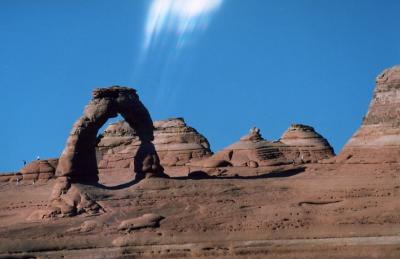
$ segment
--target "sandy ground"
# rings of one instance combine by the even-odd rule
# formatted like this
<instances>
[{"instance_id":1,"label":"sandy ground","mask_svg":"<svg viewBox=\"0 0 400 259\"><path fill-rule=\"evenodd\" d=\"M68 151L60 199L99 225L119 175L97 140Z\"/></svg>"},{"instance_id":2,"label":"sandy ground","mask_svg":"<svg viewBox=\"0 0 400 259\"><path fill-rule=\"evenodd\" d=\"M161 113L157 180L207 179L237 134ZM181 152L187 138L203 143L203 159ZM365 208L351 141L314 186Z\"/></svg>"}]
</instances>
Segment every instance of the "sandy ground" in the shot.
<instances>
[{"instance_id":1,"label":"sandy ground","mask_svg":"<svg viewBox=\"0 0 400 259\"><path fill-rule=\"evenodd\" d=\"M35 218L35 211L46 209L54 181L34 183L24 182L17 185L13 183L0 183L0 258L58 258L124 258L141 257L154 258L158 257L169 258L189 257L256 258L400 258L400 164L364 164L356 165L312 164L305 168L272 173L266 169L233 168L222 177L206 179L189 179L185 176L168 179L145 179L138 183L115 186L131 180L129 172L112 172L102 177L102 182L110 187L78 186L96 199L106 212L95 216L82 215L70 218L39 220ZM128 231L117 229L122 221L138 217L147 213L154 213L164 217L159 226Z\"/></svg>"}]
</instances>

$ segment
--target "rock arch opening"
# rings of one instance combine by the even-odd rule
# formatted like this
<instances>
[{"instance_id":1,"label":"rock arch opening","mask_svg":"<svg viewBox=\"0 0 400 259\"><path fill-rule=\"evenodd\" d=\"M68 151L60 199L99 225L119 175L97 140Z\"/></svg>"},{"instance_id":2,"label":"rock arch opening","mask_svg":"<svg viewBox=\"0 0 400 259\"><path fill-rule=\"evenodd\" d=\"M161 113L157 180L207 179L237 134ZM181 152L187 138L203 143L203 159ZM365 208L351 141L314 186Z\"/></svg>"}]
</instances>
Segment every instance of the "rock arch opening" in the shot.
<instances>
[{"instance_id":1,"label":"rock arch opening","mask_svg":"<svg viewBox=\"0 0 400 259\"><path fill-rule=\"evenodd\" d=\"M151 174L157 176L163 175L163 170L159 162L159 158L152 143L153 137L153 125L151 117L148 111L140 101L135 89L124 87L114 86L109 88L100 88L93 90L92 99L85 108L83 114L74 124L67 141L66 146L60 158L56 171L56 177L67 177L69 182L74 183L98 183L99 177L95 148L98 140L97 136L100 129L110 118L115 118L120 114L125 120L137 133L141 142L140 147L134 161L136 174L143 176L147 174Z\"/></svg>"},{"instance_id":2,"label":"rock arch opening","mask_svg":"<svg viewBox=\"0 0 400 259\"><path fill-rule=\"evenodd\" d=\"M93 91L92 98L88 105L85 108L83 114L74 124L67 140L66 146L59 160L56 170L57 179L51 195L51 208L41 217L57 217L72 216L83 213L96 214L104 212L103 208L96 201L96 195L87 190L100 187L108 188L99 184L99 173L96 156L97 135L100 128L107 122L109 118L115 118L119 113L136 132L140 141L140 147L134 159L136 178L128 183L115 188L124 188L142 178L151 176L156 177L169 177L164 172L152 142L154 138L153 127L153 123L148 111L140 101L138 96L135 90L127 87L114 86L109 88L98 88Z\"/></svg>"},{"instance_id":3,"label":"rock arch opening","mask_svg":"<svg viewBox=\"0 0 400 259\"><path fill-rule=\"evenodd\" d=\"M120 122L125 120L123 118L119 113L118 116L113 118L109 118L106 123L102 126L97 134L97 138L95 150L98 169L99 184L104 186L111 187L119 186L132 181L135 176L134 159L137 147L140 145L139 139L132 140L129 133L136 133L127 123L129 132L119 132L114 129ZM114 136L111 140L109 136Z\"/></svg>"}]
</instances>

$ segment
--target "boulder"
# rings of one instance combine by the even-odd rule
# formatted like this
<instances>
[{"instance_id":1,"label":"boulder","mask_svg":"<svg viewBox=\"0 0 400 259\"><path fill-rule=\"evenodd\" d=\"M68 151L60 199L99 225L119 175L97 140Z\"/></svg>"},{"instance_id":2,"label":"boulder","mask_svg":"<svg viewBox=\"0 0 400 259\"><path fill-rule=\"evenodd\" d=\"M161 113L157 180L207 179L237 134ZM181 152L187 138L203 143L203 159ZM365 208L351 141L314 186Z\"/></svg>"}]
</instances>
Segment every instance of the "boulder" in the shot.
<instances>
[{"instance_id":1,"label":"boulder","mask_svg":"<svg viewBox=\"0 0 400 259\"><path fill-rule=\"evenodd\" d=\"M160 221L165 218L164 217L153 213L148 213L150 214L145 214L139 217L126 220L122 221L118 227L118 230L127 231L137 230L143 228L151 228L158 227Z\"/></svg>"}]
</instances>

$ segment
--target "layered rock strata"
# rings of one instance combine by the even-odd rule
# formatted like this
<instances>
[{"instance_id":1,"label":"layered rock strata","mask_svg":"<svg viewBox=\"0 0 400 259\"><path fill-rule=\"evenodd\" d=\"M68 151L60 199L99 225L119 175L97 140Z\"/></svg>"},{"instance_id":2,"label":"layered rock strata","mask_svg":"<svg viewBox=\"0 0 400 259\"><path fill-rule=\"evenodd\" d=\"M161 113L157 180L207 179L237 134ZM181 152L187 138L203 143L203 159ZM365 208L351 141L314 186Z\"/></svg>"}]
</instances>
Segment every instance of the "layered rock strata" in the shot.
<instances>
[{"instance_id":1,"label":"layered rock strata","mask_svg":"<svg viewBox=\"0 0 400 259\"><path fill-rule=\"evenodd\" d=\"M328 141L315 131L313 127L299 124L294 124L285 132L280 140L276 141L268 141L261 137L259 128L252 128L249 134L244 136L237 142L225 148L211 157L199 163L192 163L192 165L201 166L209 168L215 167L234 166L244 166L248 167L269 166L281 165L295 163L293 164L315 163L323 159L330 158L334 156L333 150Z\"/></svg>"},{"instance_id":2,"label":"layered rock strata","mask_svg":"<svg viewBox=\"0 0 400 259\"><path fill-rule=\"evenodd\" d=\"M335 155L333 149L329 143L325 138L315 131L313 127L305 125L299 124L292 124L289 128L282 136L280 140L285 145L281 147L281 151L287 159L309 163L315 163L323 159L331 158Z\"/></svg>"},{"instance_id":3,"label":"layered rock strata","mask_svg":"<svg viewBox=\"0 0 400 259\"><path fill-rule=\"evenodd\" d=\"M225 148L208 159L205 160L198 163L192 163L192 165L201 166L209 168L215 167L234 166L243 166L252 167L276 165L291 163L285 157L283 153L279 150L283 143L267 141L263 139L258 128L252 128L249 134L245 135L237 142Z\"/></svg>"},{"instance_id":4,"label":"layered rock strata","mask_svg":"<svg viewBox=\"0 0 400 259\"><path fill-rule=\"evenodd\" d=\"M58 163L58 159L49 159L45 160L37 160L33 161L25 166L20 170L21 174L22 172L23 180L34 180L32 181L41 180L46 180L50 179L54 177L56 168Z\"/></svg>"},{"instance_id":5,"label":"layered rock strata","mask_svg":"<svg viewBox=\"0 0 400 259\"><path fill-rule=\"evenodd\" d=\"M154 122L154 145L163 166L180 166L185 165L191 161L198 160L211 155L211 151L207 139L193 128L187 125L182 118L173 118ZM140 144L139 136L124 120L119 122L109 125L100 138L97 147L97 155L99 162L99 169L133 168L133 160Z\"/></svg>"},{"instance_id":6,"label":"layered rock strata","mask_svg":"<svg viewBox=\"0 0 400 259\"><path fill-rule=\"evenodd\" d=\"M358 130L347 143L338 157L336 162L343 163L389 163L400 162L400 66L396 66L385 70L376 78L376 85L371 103L361 126Z\"/></svg>"}]
</instances>

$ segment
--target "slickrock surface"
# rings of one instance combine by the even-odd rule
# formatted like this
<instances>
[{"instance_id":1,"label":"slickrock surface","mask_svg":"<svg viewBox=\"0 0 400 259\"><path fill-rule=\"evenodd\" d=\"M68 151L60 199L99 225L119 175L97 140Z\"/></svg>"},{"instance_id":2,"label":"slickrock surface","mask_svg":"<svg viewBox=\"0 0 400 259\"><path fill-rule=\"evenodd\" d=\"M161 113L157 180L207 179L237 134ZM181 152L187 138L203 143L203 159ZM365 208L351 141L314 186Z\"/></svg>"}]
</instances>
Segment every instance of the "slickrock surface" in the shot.
<instances>
[{"instance_id":1,"label":"slickrock surface","mask_svg":"<svg viewBox=\"0 0 400 259\"><path fill-rule=\"evenodd\" d=\"M182 118L173 118L168 120L154 121L154 145L160 159L160 163L165 167L172 166L180 166L185 165L191 161L195 161L211 155L211 151L207 139L193 128L187 125ZM97 146L97 154L99 162L99 169L106 169L133 168L134 166L132 162L140 143L139 137L133 129L124 120L108 126L103 134Z\"/></svg>"},{"instance_id":2,"label":"slickrock surface","mask_svg":"<svg viewBox=\"0 0 400 259\"><path fill-rule=\"evenodd\" d=\"M368 112L364 119L360 128L347 143L337 159L338 162L347 163L391 163L400 161L400 66L395 66L382 72L377 78L373 98L370 104Z\"/></svg>"},{"instance_id":3,"label":"slickrock surface","mask_svg":"<svg viewBox=\"0 0 400 259\"><path fill-rule=\"evenodd\" d=\"M130 231L139 229L144 228L152 228L159 227L159 223L164 217L159 215L150 213L151 214L145 214L139 217L126 220L122 221L120 225L119 225L117 229L119 230L126 231Z\"/></svg>"},{"instance_id":4,"label":"slickrock surface","mask_svg":"<svg viewBox=\"0 0 400 259\"><path fill-rule=\"evenodd\" d=\"M292 124L289 128L281 137L280 142L286 145L281 147L282 154L283 152L286 158L297 161L302 161L306 163L312 162L315 163L319 161L319 160L331 158L335 155L333 149L330 145L326 139L316 132L314 128L306 125L298 124Z\"/></svg>"},{"instance_id":5,"label":"slickrock surface","mask_svg":"<svg viewBox=\"0 0 400 259\"><path fill-rule=\"evenodd\" d=\"M55 180L34 184L22 183L18 186L14 183L0 183L0 258L159 258L352 258L400 258L400 252L400 185L399 164L365 165L308 164L306 170L292 174L261 174L244 177L201 179L174 178L168 179L151 178L134 183L111 187L87 185L78 185L103 207L105 213L89 216L80 216L41 220L30 216L33 210L46 210ZM145 220L152 228L133 229L129 232L120 230L121 224L139 218L145 214L157 214L165 218L157 225ZM242 167L241 171L244 175L250 168Z\"/></svg>"}]
</instances>

